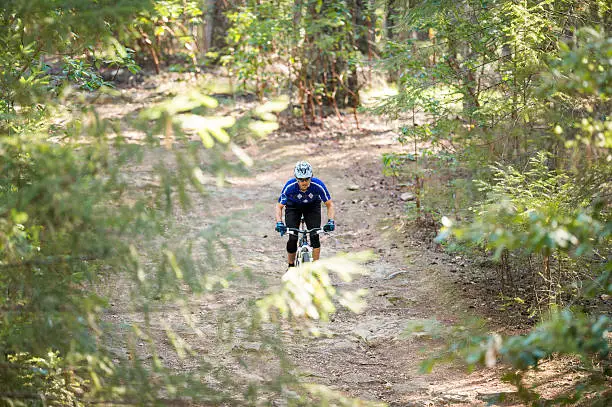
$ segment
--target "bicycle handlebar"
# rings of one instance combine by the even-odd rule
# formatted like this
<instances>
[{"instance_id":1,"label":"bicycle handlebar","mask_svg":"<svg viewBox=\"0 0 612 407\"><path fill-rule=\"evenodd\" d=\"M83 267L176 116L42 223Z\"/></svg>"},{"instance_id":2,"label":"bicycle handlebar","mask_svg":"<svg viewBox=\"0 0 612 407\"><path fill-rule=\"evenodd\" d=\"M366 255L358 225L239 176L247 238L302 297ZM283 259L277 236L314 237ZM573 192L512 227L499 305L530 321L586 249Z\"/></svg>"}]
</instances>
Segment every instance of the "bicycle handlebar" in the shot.
<instances>
[{"instance_id":1,"label":"bicycle handlebar","mask_svg":"<svg viewBox=\"0 0 612 407\"><path fill-rule=\"evenodd\" d=\"M309 229L304 230L296 228L287 228L287 234L297 235L301 234L312 233L310 232L315 232L318 234L328 233L324 231L319 226L319 228L315 228Z\"/></svg>"}]
</instances>

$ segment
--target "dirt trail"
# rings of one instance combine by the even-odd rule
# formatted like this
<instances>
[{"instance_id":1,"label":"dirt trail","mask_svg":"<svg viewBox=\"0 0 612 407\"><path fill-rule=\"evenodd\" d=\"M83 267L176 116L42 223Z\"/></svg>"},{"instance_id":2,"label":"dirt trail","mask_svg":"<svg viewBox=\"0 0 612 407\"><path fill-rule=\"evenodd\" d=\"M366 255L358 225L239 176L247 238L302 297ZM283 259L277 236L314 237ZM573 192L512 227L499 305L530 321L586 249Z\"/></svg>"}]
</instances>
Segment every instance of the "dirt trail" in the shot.
<instances>
[{"instance_id":1,"label":"dirt trail","mask_svg":"<svg viewBox=\"0 0 612 407\"><path fill-rule=\"evenodd\" d=\"M359 315L340 309L326 328L330 335L314 338L308 338L288 332L288 353L308 381L327 385L349 396L385 402L392 406L485 406L487 396L514 390L500 383L495 370L481 371L467 376L460 367L439 366L431 375L419 374L419 364L423 357L423 350L438 346L421 337L400 338L408 321L434 318L448 324L460 321L469 309L450 282L450 256L421 249L400 232L404 204L399 197L401 191L390 180L382 176L381 153L398 149L393 132L383 123L371 118L362 118L362 129L356 129L353 122L339 123L335 118L310 131L299 129L281 131L246 148L256 163L249 176L229 178L227 186L220 188L211 183L206 203L198 201L188 213L182 213L176 218L185 239L197 242L199 234L216 218L223 216L233 219L232 231L237 237L225 239L232 245L234 254L248 250L252 256L238 256L238 266L251 268L255 278L272 287L278 286L285 269L285 241L274 232L273 208L282 185L290 177L296 160L307 159L314 166L315 174L326 183L336 204L337 231L329 238L322 238L322 257L330 257L339 252L371 250L379 257L366 265L370 273L348 284L336 282L338 286L354 289L364 288L368 290L366 310ZM237 307L262 295L261 285L243 282L231 285L229 289L189 301L195 327L205 332L215 332L216 321L207 317L216 309ZM173 356L170 345L162 339L164 326L172 326L186 337L193 349L214 358L222 358L222 350L214 350L218 344L212 336L189 336L184 328L184 317L176 308L161 309L153 327L160 330L160 350L166 363L177 369L193 368L188 361ZM117 297L107 318L119 326L128 325L137 317L129 312L126 300ZM145 168L133 168L135 180L152 178L151 172ZM108 287L110 291L121 292L117 283ZM232 350L237 344L227 343L225 351ZM259 349L259 344L240 344ZM264 372L250 372L255 378ZM116 108L125 111L125 104ZM112 116L112 107L106 114Z\"/></svg>"},{"instance_id":2,"label":"dirt trail","mask_svg":"<svg viewBox=\"0 0 612 407\"><path fill-rule=\"evenodd\" d=\"M297 364L311 375L316 382L329 385L350 395L370 400L384 401L392 405L487 405L483 400L487 395L512 390L498 382L494 371L465 375L462 369L445 366L438 368L429 376L418 372L423 349L435 345L418 338L399 338L408 321L434 318L449 323L459 321L468 308L455 293L448 280L450 264L444 265L444 255L418 249L397 230L402 221L404 204L399 197L400 193L391 180L382 176L382 153L398 149L394 133L375 120L369 119L359 131L351 122L339 128L338 123L326 123L311 137L308 132L272 136L250 152L258 162L250 188L254 188L265 210L262 215L254 218L254 225L266 235L264 255L273 261L262 261L259 271L277 279L284 270L284 243L271 231L274 224L272 208L281 186L290 175L295 161L306 158L314 165L316 176L326 181L337 207L335 240L323 240L322 256L331 256L337 252L371 250L378 255L378 259L368 264L369 274L347 285L351 289L368 288L367 310L357 315L345 310L339 311L328 326L331 336L307 340L290 345L291 353ZM294 139L301 140L299 148L295 148Z\"/></svg>"},{"instance_id":3,"label":"dirt trail","mask_svg":"<svg viewBox=\"0 0 612 407\"><path fill-rule=\"evenodd\" d=\"M409 321L435 318L446 323L456 322L467 315L467 307L455 293L450 281L444 254L420 250L398 231L402 221L403 205L393 181L382 176L381 154L398 148L393 132L371 118L358 131L352 122L342 125L331 121L312 132L297 130L290 134L281 132L247 149L257 163L248 178L231 178L228 187L214 191L213 198L219 203L231 201L229 212L236 211L249 221L239 223L234 229L243 239L233 241L239 252L244 248L257 248L251 258L241 258L242 266L250 267L272 287L278 285L285 268L285 241L274 232L273 207L283 183L291 176L294 163L302 159L309 159L315 170L315 175L325 181L336 204L337 231L329 238L322 238L322 257L329 257L339 252L372 250L378 258L367 264L369 274L348 284L336 282L338 286L353 290L364 288L368 290L366 310L359 315L340 309L325 330L330 334L323 337L306 339L294 334L287 345L291 356L308 380L327 385L350 396L386 402L394 406L486 405L485 398L494 394L513 390L497 381L496 371L480 372L467 376L461 368L442 366L429 375L419 373L419 363L424 358L423 351L437 345L424 339L399 337ZM260 293L256 287L243 286L215 301L231 301L235 299L256 298Z\"/></svg>"}]
</instances>

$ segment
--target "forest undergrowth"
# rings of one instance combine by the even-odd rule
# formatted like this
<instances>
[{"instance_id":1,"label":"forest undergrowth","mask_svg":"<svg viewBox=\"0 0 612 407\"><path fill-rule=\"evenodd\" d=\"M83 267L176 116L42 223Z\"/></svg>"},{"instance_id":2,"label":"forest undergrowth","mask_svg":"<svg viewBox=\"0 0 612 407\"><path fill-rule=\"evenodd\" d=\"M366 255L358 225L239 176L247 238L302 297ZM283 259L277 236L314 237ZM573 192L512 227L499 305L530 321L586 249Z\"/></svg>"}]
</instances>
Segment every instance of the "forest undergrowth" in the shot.
<instances>
[{"instance_id":1,"label":"forest undergrowth","mask_svg":"<svg viewBox=\"0 0 612 407\"><path fill-rule=\"evenodd\" d=\"M404 1L310 0L128 0L5 1L0 12L0 295L0 405L356 405L361 399L397 405L610 405L611 280L612 74L611 46L612 8L603 0L434 0ZM324 259L281 281L284 242L272 232L269 208L296 160L309 159L332 188L338 207L338 232L327 239Z\"/></svg>"}]
</instances>

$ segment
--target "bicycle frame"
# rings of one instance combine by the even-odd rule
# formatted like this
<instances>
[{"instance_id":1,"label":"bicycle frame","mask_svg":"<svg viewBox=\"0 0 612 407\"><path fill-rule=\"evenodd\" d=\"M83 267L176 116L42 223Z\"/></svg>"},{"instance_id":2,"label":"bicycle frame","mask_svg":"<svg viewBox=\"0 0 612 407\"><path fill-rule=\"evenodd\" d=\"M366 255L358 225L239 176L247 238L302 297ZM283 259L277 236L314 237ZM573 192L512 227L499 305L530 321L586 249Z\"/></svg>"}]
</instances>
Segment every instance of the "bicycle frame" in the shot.
<instances>
[{"instance_id":1,"label":"bicycle frame","mask_svg":"<svg viewBox=\"0 0 612 407\"><path fill-rule=\"evenodd\" d=\"M315 232L318 234L326 233L320 228L305 229L305 225L303 219L300 223L300 228L287 228L287 234L298 236L298 247L295 262L295 266L298 267L304 263L312 262L313 258L312 253L313 249L310 244L308 237L310 233Z\"/></svg>"}]
</instances>

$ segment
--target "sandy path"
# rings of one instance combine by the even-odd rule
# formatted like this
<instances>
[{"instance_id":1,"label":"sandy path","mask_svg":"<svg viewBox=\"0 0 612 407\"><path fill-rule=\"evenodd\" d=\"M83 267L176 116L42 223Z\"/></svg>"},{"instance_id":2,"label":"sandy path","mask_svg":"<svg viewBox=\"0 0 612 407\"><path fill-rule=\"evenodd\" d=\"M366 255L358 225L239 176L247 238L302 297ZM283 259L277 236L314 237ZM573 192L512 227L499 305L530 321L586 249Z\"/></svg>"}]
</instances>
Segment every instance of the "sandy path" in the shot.
<instances>
[{"instance_id":1,"label":"sandy path","mask_svg":"<svg viewBox=\"0 0 612 407\"><path fill-rule=\"evenodd\" d=\"M420 338L399 338L408 321L436 318L447 323L458 321L466 312L460 300L452 293L443 254L424 252L416 248L394 228L401 222L403 203L392 181L382 176L381 154L398 148L393 134L378 122L368 122L358 131L352 123L344 125L348 130L333 128L273 136L248 149L257 163L249 178L232 178L229 189L216 191L217 196L231 197L248 219L240 233L245 239L241 244L252 247L263 244L254 258L242 259L245 266L249 266L272 286L277 285L285 267L284 241L274 231L273 207L281 187L291 174L294 163L302 159L310 160L317 176L325 181L337 206L337 229L332 238L323 239L322 256L329 257L338 252L372 250L379 258L367 264L370 274L350 283L336 282L338 287L350 289L367 288L367 309L359 315L340 309L326 328L327 336L306 339L299 335L289 335L287 345L293 361L302 369L307 380L328 385L351 396L387 402L391 405L486 405L482 398L497 392L512 391L509 387L499 383L494 372L480 372L467 376L462 369L442 365L429 375L419 374L419 362L424 357L423 350L436 345ZM238 296L257 295L244 286ZM293 138L301 140L299 148L292 142ZM358 190L348 190L351 185L359 186ZM387 278L397 272L396 277Z\"/></svg>"},{"instance_id":2,"label":"sandy path","mask_svg":"<svg viewBox=\"0 0 612 407\"><path fill-rule=\"evenodd\" d=\"M395 227L402 223L403 203L399 198L401 191L389 180L382 176L381 154L399 148L389 128L373 119L365 120L359 130L350 122L343 124L332 120L309 131L280 132L246 148L256 163L249 176L229 178L229 183L222 188L210 183L206 199L196 201L190 211L177 213L176 220L180 239L198 244L202 230L222 217L230 219L232 236L223 240L232 246L236 269L249 268L252 278L233 281L229 288L190 299L189 306L195 327L202 332L215 332L219 321L218 310L235 310L278 286L285 269L285 241L274 232L273 208L282 185L290 177L296 160L306 159L313 164L316 176L325 181L336 204L337 230L331 238L324 238L322 256L330 257L339 252L372 250L378 257L366 265L370 273L350 283L334 282L340 288L368 290L366 311L357 315L343 309L339 310L325 329L329 335L313 338L307 338L288 329L283 333L288 353L306 381L324 384L349 396L385 402L392 406L487 405L483 399L488 395L513 389L498 382L496 371L482 371L467 376L460 367L439 366L430 376L419 373L419 364L423 357L423 350L438 346L421 337L400 338L408 321L434 318L450 324L466 316L468 309L452 285L446 255L420 250ZM158 347L165 364L175 369L196 369L195 361L176 357L162 331L169 325L198 353L212 360L226 361L226 354L238 349L259 350L261 345L238 330L223 343L211 334L195 334L185 327L185 318L177 307L160 307L151 327L159 332ZM139 319L129 308L127 301L117 296L105 320L119 326L126 326ZM267 375L273 368L264 365L241 375L257 380ZM145 167L133 168L137 179L153 179L152 172ZM121 281L108 286L109 291L121 292ZM357 190L349 189L350 185L360 186Z\"/></svg>"}]
</instances>

